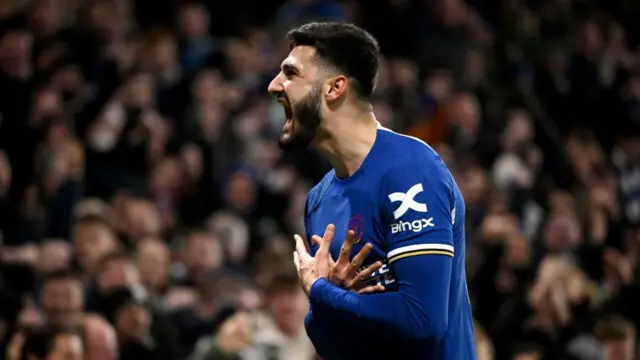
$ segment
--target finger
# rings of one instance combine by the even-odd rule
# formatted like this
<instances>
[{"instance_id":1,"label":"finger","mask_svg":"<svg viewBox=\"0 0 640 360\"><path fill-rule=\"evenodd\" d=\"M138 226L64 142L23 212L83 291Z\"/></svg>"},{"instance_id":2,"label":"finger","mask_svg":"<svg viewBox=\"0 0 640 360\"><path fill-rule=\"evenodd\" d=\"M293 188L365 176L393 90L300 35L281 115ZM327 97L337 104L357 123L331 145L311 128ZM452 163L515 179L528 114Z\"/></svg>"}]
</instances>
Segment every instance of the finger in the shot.
<instances>
[{"instance_id":1,"label":"finger","mask_svg":"<svg viewBox=\"0 0 640 360\"><path fill-rule=\"evenodd\" d=\"M324 240L327 241L331 242L333 239L335 235L335 225L333 224L328 224L326 228L323 237Z\"/></svg>"},{"instance_id":2,"label":"finger","mask_svg":"<svg viewBox=\"0 0 640 360\"><path fill-rule=\"evenodd\" d=\"M299 272L300 270L300 259L297 251L294 251L293 254L293 261L297 271Z\"/></svg>"},{"instance_id":3,"label":"finger","mask_svg":"<svg viewBox=\"0 0 640 360\"><path fill-rule=\"evenodd\" d=\"M368 256L373 247L371 243L366 243L358 253L353 258L350 265L351 267L350 271L351 270L356 270L361 267L364 261Z\"/></svg>"},{"instance_id":4,"label":"finger","mask_svg":"<svg viewBox=\"0 0 640 360\"><path fill-rule=\"evenodd\" d=\"M349 230L342 246L340 254L336 263L340 266L347 266L351 252L353 244L355 240L355 234L353 230Z\"/></svg>"},{"instance_id":5,"label":"finger","mask_svg":"<svg viewBox=\"0 0 640 360\"><path fill-rule=\"evenodd\" d=\"M378 292L382 292L385 290L384 286L383 286L379 284L376 285L368 286L356 292L359 294L369 294Z\"/></svg>"},{"instance_id":6,"label":"finger","mask_svg":"<svg viewBox=\"0 0 640 360\"><path fill-rule=\"evenodd\" d=\"M312 243L319 245L323 242L323 239L319 236L317 235L313 235L312 238ZM332 257L329 257L330 266L333 267L337 264L336 263L333 259Z\"/></svg>"},{"instance_id":7,"label":"finger","mask_svg":"<svg viewBox=\"0 0 640 360\"><path fill-rule=\"evenodd\" d=\"M382 267L382 263L378 261L360 272L350 281L346 285L347 289L351 289L357 286L362 283L366 282L371 276L371 275Z\"/></svg>"},{"instance_id":8,"label":"finger","mask_svg":"<svg viewBox=\"0 0 640 360\"><path fill-rule=\"evenodd\" d=\"M379 261L369 266L360 272L356 278L360 276L364 279L368 278L374 273L380 269L383 265L382 262Z\"/></svg>"},{"instance_id":9,"label":"finger","mask_svg":"<svg viewBox=\"0 0 640 360\"><path fill-rule=\"evenodd\" d=\"M301 258L306 255L309 255L306 248L304 244L304 241L299 235L295 234L294 236L295 244L295 249L298 254L299 257Z\"/></svg>"},{"instance_id":10,"label":"finger","mask_svg":"<svg viewBox=\"0 0 640 360\"><path fill-rule=\"evenodd\" d=\"M329 224L326 229L321 243L318 251L321 255L328 254L331 243L333 240L335 233L335 227L333 224Z\"/></svg>"}]
</instances>

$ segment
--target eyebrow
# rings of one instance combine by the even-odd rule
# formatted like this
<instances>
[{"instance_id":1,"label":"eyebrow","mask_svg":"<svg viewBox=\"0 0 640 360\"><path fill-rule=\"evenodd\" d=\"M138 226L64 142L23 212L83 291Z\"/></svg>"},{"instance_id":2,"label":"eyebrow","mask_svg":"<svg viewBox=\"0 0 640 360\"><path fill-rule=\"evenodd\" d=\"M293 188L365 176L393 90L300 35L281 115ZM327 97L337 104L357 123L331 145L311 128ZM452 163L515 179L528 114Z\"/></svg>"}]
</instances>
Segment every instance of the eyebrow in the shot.
<instances>
[{"instance_id":1,"label":"eyebrow","mask_svg":"<svg viewBox=\"0 0 640 360\"><path fill-rule=\"evenodd\" d=\"M299 69L295 66L291 64L287 63L283 64L282 63L281 70L282 72L289 71L299 74Z\"/></svg>"}]
</instances>

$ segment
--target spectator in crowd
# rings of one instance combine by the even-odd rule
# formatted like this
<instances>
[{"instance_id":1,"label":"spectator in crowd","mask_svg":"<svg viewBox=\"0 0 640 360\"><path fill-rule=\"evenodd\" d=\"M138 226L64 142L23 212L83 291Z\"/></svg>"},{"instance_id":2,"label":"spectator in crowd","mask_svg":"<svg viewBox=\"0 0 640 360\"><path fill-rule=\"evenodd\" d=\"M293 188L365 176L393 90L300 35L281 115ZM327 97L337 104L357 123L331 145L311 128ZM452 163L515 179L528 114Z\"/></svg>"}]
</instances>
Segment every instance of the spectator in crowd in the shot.
<instances>
[{"instance_id":1,"label":"spectator in crowd","mask_svg":"<svg viewBox=\"0 0 640 360\"><path fill-rule=\"evenodd\" d=\"M99 315L92 314L90 315L85 315L82 328L83 330L84 338L85 358L88 360L114 360L118 359L118 345L116 332L112 325Z\"/></svg>"},{"instance_id":2,"label":"spectator in crowd","mask_svg":"<svg viewBox=\"0 0 640 360\"><path fill-rule=\"evenodd\" d=\"M84 292L82 283L80 279L74 275L67 272L62 271L51 274L44 281L42 287L41 301L43 311L46 317L46 322L51 325L56 326L71 326L80 324L82 320L85 300Z\"/></svg>"},{"instance_id":3,"label":"spectator in crowd","mask_svg":"<svg viewBox=\"0 0 640 360\"><path fill-rule=\"evenodd\" d=\"M308 308L294 271L287 267L282 273L276 273L270 280L265 291L267 310L263 312L238 312L224 322L213 339L209 336L204 338L197 344L195 353L192 357L193 360L222 359L251 359L256 356L267 359L271 358L284 359L312 358L314 354L314 349L304 330L303 320Z\"/></svg>"},{"instance_id":4,"label":"spectator in crowd","mask_svg":"<svg viewBox=\"0 0 640 360\"><path fill-rule=\"evenodd\" d=\"M52 360L80 360L84 359L84 351L81 337L76 332L64 331L59 331L48 335L48 347L46 355L43 359Z\"/></svg>"}]
</instances>

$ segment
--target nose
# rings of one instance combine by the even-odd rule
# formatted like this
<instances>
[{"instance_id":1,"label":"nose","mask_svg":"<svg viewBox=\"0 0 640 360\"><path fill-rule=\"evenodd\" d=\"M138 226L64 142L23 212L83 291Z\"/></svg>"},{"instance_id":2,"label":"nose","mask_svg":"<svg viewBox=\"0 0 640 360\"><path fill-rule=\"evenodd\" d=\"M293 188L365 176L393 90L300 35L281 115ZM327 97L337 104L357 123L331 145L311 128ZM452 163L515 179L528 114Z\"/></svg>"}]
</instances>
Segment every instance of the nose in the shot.
<instances>
[{"instance_id":1,"label":"nose","mask_svg":"<svg viewBox=\"0 0 640 360\"><path fill-rule=\"evenodd\" d=\"M268 91L270 95L274 96L278 94L283 92L284 90L282 83L280 79L280 74L279 74L271 81L268 87Z\"/></svg>"}]
</instances>

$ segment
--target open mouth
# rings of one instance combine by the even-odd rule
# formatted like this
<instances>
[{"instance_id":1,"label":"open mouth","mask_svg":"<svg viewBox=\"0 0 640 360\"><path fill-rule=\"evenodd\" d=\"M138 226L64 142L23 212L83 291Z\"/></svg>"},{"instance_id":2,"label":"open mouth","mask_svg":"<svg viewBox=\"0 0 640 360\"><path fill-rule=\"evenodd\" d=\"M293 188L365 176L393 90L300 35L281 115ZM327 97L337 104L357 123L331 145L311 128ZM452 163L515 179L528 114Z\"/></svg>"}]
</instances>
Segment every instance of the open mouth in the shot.
<instances>
[{"instance_id":1,"label":"open mouth","mask_svg":"<svg viewBox=\"0 0 640 360\"><path fill-rule=\"evenodd\" d=\"M293 115L292 112L292 108L290 103L283 97L285 96L281 96L278 98L278 102L283 106L285 112L286 120L289 121L291 120Z\"/></svg>"}]
</instances>

